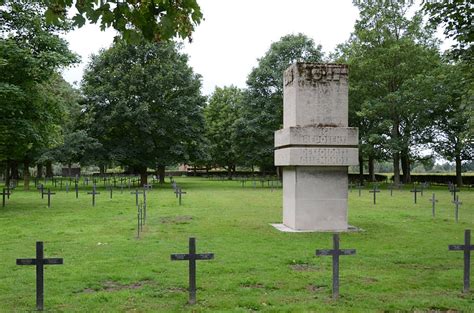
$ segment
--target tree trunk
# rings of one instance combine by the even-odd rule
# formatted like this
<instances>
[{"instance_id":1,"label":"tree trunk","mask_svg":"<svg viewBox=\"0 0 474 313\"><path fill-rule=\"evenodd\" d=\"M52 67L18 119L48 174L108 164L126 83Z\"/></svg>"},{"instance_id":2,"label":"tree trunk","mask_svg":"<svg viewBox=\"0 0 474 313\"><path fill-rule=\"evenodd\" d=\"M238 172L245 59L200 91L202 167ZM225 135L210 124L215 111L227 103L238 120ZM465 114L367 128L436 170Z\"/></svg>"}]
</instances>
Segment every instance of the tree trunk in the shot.
<instances>
[{"instance_id":1,"label":"tree trunk","mask_svg":"<svg viewBox=\"0 0 474 313\"><path fill-rule=\"evenodd\" d=\"M162 184L165 182L165 166L163 165L158 165L157 169L157 173L159 177L159 183Z\"/></svg>"},{"instance_id":2,"label":"tree trunk","mask_svg":"<svg viewBox=\"0 0 474 313\"><path fill-rule=\"evenodd\" d=\"M364 181L364 168L363 157L362 153L359 148L359 181L360 185L363 185Z\"/></svg>"},{"instance_id":3,"label":"tree trunk","mask_svg":"<svg viewBox=\"0 0 474 313\"><path fill-rule=\"evenodd\" d=\"M140 187L142 187L147 184L148 184L147 179L148 178L147 167L142 167L144 168L140 168Z\"/></svg>"},{"instance_id":4,"label":"tree trunk","mask_svg":"<svg viewBox=\"0 0 474 313\"><path fill-rule=\"evenodd\" d=\"M24 181L24 189L25 191L29 190L30 179L29 162L30 161L25 160L24 163L23 177Z\"/></svg>"},{"instance_id":5,"label":"tree trunk","mask_svg":"<svg viewBox=\"0 0 474 313\"><path fill-rule=\"evenodd\" d=\"M52 161L47 161L46 164L46 172L45 176L49 178L52 178L53 176L53 174Z\"/></svg>"},{"instance_id":6,"label":"tree trunk","mask_svg":"<svg viewBox=\"0 0 474 313\"><path fill-rule=\"evenodd\" d=\"M71 177L72 175L72 163L68 163L68 176Z\"/></svg>"},{"instance_id":7,"label":"tree trunk","mask_svg":"<svg viewBox=\"0 0 474 313\"><path fill-rule=\"evenodd\" d=\"M394 184L398 185L400 182L400 153L399 151L394 149L393 154L393 162L394 178L393 176ZM395 120L392 122L394 123L391 131L392 139L392 140L397 141L399 137L399 122Z\"/></svg>"},{"instance_id":8,"label":"tree trunk","mask_svg":"<svg viewBox=\"0 0 474 313\"><path fill-rule=\"evenodd\" d=\"M374 164L374 159L373 155L369 155L368 162L368 167L370 180L371 182L375 182Z\"/></svg>"},{"instance_id":9,"label":"tree trunk","mask_svg":"<svg viewBox=\"0 0 474 313\"><path fill-rule=\"evenodd\" d=\"M106 170L106 166L104 165L100 165L99 168L101 177L102 176L105 174Z\"/></svg>"},{"instance_id":10,"label":"tree trunk","mask_svg":"<svg viewBox=\"0 0 474 313\"><path fill-rule=\"evenodd\" d=\"M403 150L401 157L401 162L403 174L403 181L406 185L407 184L411 183L410 162L408 154L404 151Z\"/></svg>"},{"instance_id":11,"label":"tree trunk","mask_svg":"<svg viewBox=\"0 0 474 313\"><path fill-rule=\"evenodd\" d=\"M11 178L15 180L19 180L18 162L16 161L11 161L10 174Z\"/></svg>"},{"instance_id":12,"label":"tree trunk","mask_svg":"<svg viewBox=\"0 0 474 313\"><path fill-rule=\"evenodd\" d=\"M228 165L227 168L227 177L228 175L227 179L229 180L232 180L232 165Z\"/></svg>"},{"instance_id":13,"label":"tree trunk","mask_svg":"<svg viewBox=\"0 0 474 313\"><path fill-rule=\"evenodd\" d=\"M463 186L461 170L461 158L459 154L458 153L455 157L456 171L456 183L458 187L462 187Z\"/></svg>"},{"instance_id":14,"label":"tree trunk","mask_svg":"<svg viewBox=\"0 0 474 313\"><path fill-rule=\"evenodd\" d=\"M36 165L37 169L37 173L36 178L41 179L43 176L43 164L39 163Z\"/></svg>"}]
</instances>

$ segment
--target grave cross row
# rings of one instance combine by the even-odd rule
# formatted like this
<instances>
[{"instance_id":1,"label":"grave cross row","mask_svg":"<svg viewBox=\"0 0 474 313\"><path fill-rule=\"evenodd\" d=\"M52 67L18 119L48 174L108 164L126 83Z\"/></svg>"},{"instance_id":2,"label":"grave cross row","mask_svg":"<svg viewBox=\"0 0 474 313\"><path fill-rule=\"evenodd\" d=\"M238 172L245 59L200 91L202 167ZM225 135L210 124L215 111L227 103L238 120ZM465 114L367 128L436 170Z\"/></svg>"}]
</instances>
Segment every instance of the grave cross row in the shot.
<instances>
[{"instance_id":1,"label":"grave cross row","mask_svg":"<svg viewBox=\"0 0 474 313\"><path fill-rule=\"evenodd\" d=\"M214 254L212 253L196 254L196 247L195 238L191 237L189 240L189 254L171 254L171 261L178 261L189 260L189 304L196 304L196 260L209 260L214 258Z\"/></svg>"},{"instance_id":2,"label":"grave cross row","mask_svg":"<svg viewBox=\"0 0 474 313\"><path fill-rule=\"evenodd\" d=\"M463 290L464 293L469 293L470 285L470 255L471 251L474 251L474 245L471 245L471 231L469 230L465 230L464 243L464 245L449 245L448 248L451 251L463 251L464 253L464 275L463 279L464 283Z\"/></svg>"},{"instance_id":3,"label":"grave cross row","mask_svg":"<svg viewBox=\"0 0 474 313\"><path fill-rule=\"evenodd\" d=\"M343 250L339 249L339 234L333 234L333 250L316 250L316 256L326 256L331 255L333 263L333 298L336 299L339 297L339 255L352 255L356 254L356 249L345 249Z\"/></svg>"},{"instance_id":4,"label":"grave cross row","mask_svg":"<svg viewBox=\"0 0 474 313\"><path fill-rule=\"evenodd\" d=\"M44 304L44 265L58 265L63 264L63 258L44 258L43 246L43 242L36 242L36 259L17 259L16 262L17 265L36 265L36 306L38 311L42 311Z\"/></svg>"}]
</instances>

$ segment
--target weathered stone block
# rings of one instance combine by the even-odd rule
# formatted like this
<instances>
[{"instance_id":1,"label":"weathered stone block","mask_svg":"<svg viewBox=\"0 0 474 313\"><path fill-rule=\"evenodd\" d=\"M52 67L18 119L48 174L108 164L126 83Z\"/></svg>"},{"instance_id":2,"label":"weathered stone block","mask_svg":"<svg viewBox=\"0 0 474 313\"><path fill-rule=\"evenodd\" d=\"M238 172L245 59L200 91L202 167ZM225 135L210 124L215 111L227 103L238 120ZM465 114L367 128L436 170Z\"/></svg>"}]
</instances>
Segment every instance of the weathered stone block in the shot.
<instances>
[{"instance_id":1,"label":"weathered stone block","mask_svg":"<svg viewBox=\"0 0 474 313\"><path fill-rule=\"evenodd\" d=\"M275 165L278 166L340 166L358 165L358 148L344 148L340 147L328 148L315 148L297 147L299 148L290 147L275 150Z\"/></svg>"},{"instance_id":2,"label":"weathered stone block","mask_svg":"<svg viewBox=\"0 0 474 313\"><path fill-rule=\"evenodd\" d=\"M351 127L290 127L279 130L275 132L275 148L290 146L349 146L358 147L358 129Z\"/></svg>"}]
</instances>

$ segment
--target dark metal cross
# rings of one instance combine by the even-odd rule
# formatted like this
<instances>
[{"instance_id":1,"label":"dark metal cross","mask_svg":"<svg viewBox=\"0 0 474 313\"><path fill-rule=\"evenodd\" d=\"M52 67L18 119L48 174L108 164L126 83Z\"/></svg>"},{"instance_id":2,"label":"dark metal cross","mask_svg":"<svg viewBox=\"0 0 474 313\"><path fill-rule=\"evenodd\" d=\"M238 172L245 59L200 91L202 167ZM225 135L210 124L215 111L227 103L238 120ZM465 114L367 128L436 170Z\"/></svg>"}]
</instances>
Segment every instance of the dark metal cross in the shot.
<instances>
[{"instance_id":1,"label":"dark metal cross","mask_svg":"<svg viewBox=\"0 0 474 313\"><path fill-rule=\"evenodd\" d=\"M435 217L435 206L436 202L438 202L437 198L436 200L435 197L435 193L432 194L432 199L428 200L431 202L432 202L432 216Z\"/></svg>"},{"instance_id":2,"label":"dark metal cross","mask_svg":"<svg viewBox=\"0 0 474 313\"><path fill-rule=\"evenodd\" d=\"M214 254L212 253L196 254L196 247L195 238L191 237L189 240L189 254L171 254L171 261L176 261L189 260L189 304L196 304L196 260L209 260L214 258Z\"/></svg>"},{"instance_id":3,"label":"dark metal cross","mask_svg":"<svg viewBox=\"0 0 474 313\"><path fill-rule=\"evenodd\" d=\"M463 282L464 280L463 292L465 293L469 293L470 285L470 255L471 251L474 251L474 245L471 245L471 231L469 230L465 230L464 243L464 245L449 245L449 250L452 251L463 251L464 253L464 277Z\"/></svg>"},{"instance_id":4,"label":"dark metal cross","mask_svg":"<svg viewBox=\"0 0 474 313\"><path fill-rule=\"evenodd\" d=\"M177 187L175 193L179 200L179 205L181 205L182 201L182 194L186 194L186 192L182 191L182 188L178 186Z\"/></svg>"},{"instance_id":5,"label":"dark metal cross","mask_svg":"<svg viewBox=\"0 0 474 313\"><path fill-rule=\"evenodd\" d=\"M93 187L93 191L92 192L88 192L87 194L91 194L92 196L92 205L95 206L95 196L99 194L100 194L100 193L96 191L96 186L94 183Z\"/></svg>"},{"instance_id":6,"label":"dark metal cross","mask_svg":"<svg viewBox=\"0 0 474 313\"><path fill-rule=\"evenodd\" d=\"M453 201L456 201L457 195L456 197L456 193L460 191L460 189L457 189L455 185L454 184L451 190L450 190L453 195Z\"/></svg>"},{"instance_id":7,"label":"dark metal cross","mask_svg":"<svg viewBox=\"0 0 474 313\"><path fill-rule=\"evenodd\" d=\"M44 258L43 247L43 242L36 242L36 259L17 259L16 262L17 265L36 265L36 307L38 311L42 311L44 306L44 265L54 265L63 264L63 258Z\"/></svg>"},{"instance_id":8,"label":"dark metal cross","mask_svg":"<svg viewBox=\"0 0 474 313\"><path fill-rule=\"evenodd\" d=\"M138 197L140 196L138 195L143 193L137 190L134 192L130 192L130 194L135 194L136 196L136 206L138 206L139 201Z\"/></svg>"},{"instance_id":9,"label":"dark metal cross","mask_svg":"<svg viewBox=\"0 0 474 313\"><path fill-rule=\"evenodd\" d=\"M339 255L352 255L356 254L356 249L342 249L344 250L339 249L339 234L333 234L333 250L316 250L316 256L325 256L330 255L332 256L333 266L332 265L333 271L333 298L336 299L339 297Z\"/></svg>"},{"instance_id":10,"label":"dark metal cross","mask_svg":"<svg viewBox=\"0 0 474 313\"><path fill-rule=\"evenodd\" d=\"M349 183L349 189L352 194L352 190L354 186L354 184L353 183Z\"/></svg>"},{"instance_id":11,"label":"dark metal cross","mask_svg":"<svg viewBox=\"0 0 474 313\"><path fill-rule=\"evenodd\" d=\"M52 193L50 189L48 187L48 192L43 192L43 195L46 194L48 195L48 208L52 207L51 206L51 195L55 195L55 193Z\"/></svg>"},{"instance_id":12,"label":"dark metal cross","mask_svg":"<svg viewBox=\"0 0 474 313\"><path fill-rule=\"evenodd\" d=\"M357 186L358 190L358 194L360 198L361 195L361 190L363 189L363 185L359 183Z\"/></svg>"},{"instance_id":13,"label":"dark metal cross","mask_svg":"<svg viewBox=\"0 0 474 313\"><path fill-rule=\"evenodd\" d=\"M110 194L110 199L114 198L113 197L113 189L112 185L110 185L106 188L109 190Z\"/></svg>"},{"instance_id":14,"label":"dark metal cross","mask_svg":"<svg viewBox=\"0 0 474 313\"><path fill-rule=\"evenodd\" d=\"M42 199L44 198L44 185L42 184L40 184L39 187L36 188L40 191Z\"/></svg>"},{"instance_id":15,"label":"dark metal cross","mask_svg":"<svg viewBox=\"0 0 474 313\"><path fill-rule=\"evenodd\" d=\"M75 185L76 200L78 197L79 191L78 187L78 183L76 180Z\"/></svg>"},{"instance_id":16,"label":"dark metal cross","mask_svg":"<svg viewBox=\"0 0 474 313\"><path fill-rule=\"evenodd\" d=\"M395 184L390 184L388 188L389 188L390 192L390 196L393 196L393 190L395 186L393 185Z\"/></svg>"},{"instance_id":17,"label":"dark metal cross","mask_svg":"<svg viewBox=\"0 0 474 313\"><path fill-rule=\"evenodd\" d=\"M369 193L373 193L373 203L375 206L376 202L376 194L380 192L380 190L378 190L376 185L374 185L373 188L373 190L370 190Z\"/></svg>"},{"instance_id":18,"label":"dark metal cross","mask_svg":"<svg viewBox=\"0 0 474 313\"><path fill-rule=\"evenodd\" d=\"M415 185L414 187L415 188L410 191L410 192L414 193L414 202L416 205L417 201L417 193L421 191L417 189Z\"/></svg>"},{"instance_id":19,"label":"dark metal cross","mask_svg":"<svg viewBox=\"0 0 474 313\"><path fill-rule=\"evenodd\" d=\"M458 221L458 219L459 205L463 204L461 203L463 202L459 201L459 196L456 196L456 200L451 202L455 204L455 217L457 223Z\"/></svg>"},{"instance_id":20,"label":"dark metal cross","mask_svg":"<svg viewBox=\"0 0 474 313\"><path fill-rule=\"evenodd\" d=\"M7 191L5 188L3 188L2 197L2 207L5 207L5 199L7 195L9 197L11 194L8 189Z\"/></svg>"}]
</instances>

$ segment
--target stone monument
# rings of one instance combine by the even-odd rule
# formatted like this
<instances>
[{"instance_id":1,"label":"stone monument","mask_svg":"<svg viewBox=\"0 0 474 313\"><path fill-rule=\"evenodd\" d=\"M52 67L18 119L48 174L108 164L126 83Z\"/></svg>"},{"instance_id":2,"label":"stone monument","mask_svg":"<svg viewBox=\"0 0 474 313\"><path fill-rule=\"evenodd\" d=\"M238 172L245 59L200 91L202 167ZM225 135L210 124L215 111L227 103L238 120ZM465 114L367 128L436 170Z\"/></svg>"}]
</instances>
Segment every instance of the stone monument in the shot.
<instances>
[{"instance_id":1,"label":"stone monument","mask_svg":"<svg viewBox=\"0 0 474 313\"><path fill-rule=\"evenodd\" d=\"M275 165L283 168L283 224L291 230L308 231L348 231L347 201L348 197L348 165L358 165L358 128L348 127L348 65L335 64L295 63L284 72L284 115L283 120L284 128L275 132Z\"/></svg>"}]
</instances>

